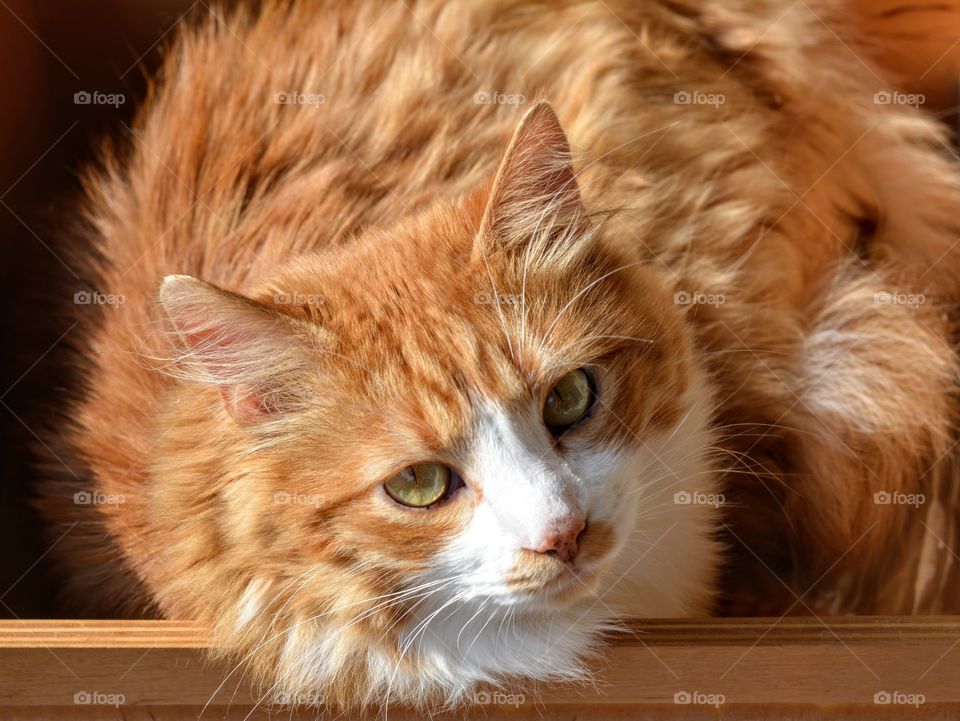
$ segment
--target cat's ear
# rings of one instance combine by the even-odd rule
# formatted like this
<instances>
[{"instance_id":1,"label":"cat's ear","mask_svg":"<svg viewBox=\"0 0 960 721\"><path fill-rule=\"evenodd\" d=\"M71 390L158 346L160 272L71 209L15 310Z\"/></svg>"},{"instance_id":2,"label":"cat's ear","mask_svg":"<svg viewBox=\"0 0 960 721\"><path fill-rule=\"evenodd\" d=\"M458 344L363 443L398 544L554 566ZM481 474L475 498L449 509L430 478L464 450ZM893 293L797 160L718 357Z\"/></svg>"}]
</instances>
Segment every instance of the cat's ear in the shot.
<instances>
[{"instance_id":1,"label":"cat's ear","mask_svg":"<svg viewBox=\"0 0 960 721\"><path fill-rule=\"evenodd\" d=\"M574 243L585 228L584 208L571 161L571 151L566 135L554 110L547 102L538 102L524 116L516 129L498 170L484 212L474 251L475 256L501 249L526 248L531 243L538 244L537 250L545 254L564 253L564 244Z\"/></svg>"},{"instance_id":2,"label":"cat's ear","mask_svg":"<svg viewBox=\"0 0 960 721\"><path fill-rule=\"evenodd\" d=\"M296 386L296 379L308 362L305 343L299 337L290 319L257 302L186 275L172 275L164 278L160 290L161 303L178 334L182 348L178 364L186 378L218 386L226 409L238 423L248 424L263 420L283 410Z\"/></svg>"}]
</instances>

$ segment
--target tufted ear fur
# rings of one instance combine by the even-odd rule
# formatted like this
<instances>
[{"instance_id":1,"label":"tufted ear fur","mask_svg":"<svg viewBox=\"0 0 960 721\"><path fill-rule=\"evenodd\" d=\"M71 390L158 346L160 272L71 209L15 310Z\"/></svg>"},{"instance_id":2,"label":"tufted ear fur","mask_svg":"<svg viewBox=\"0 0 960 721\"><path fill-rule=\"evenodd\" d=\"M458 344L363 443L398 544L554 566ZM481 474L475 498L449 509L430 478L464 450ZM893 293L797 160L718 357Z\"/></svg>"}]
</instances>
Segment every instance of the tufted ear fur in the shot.
<instances>
[{"instance_id":1,"label":"tufted ear fur","mask_svg":"<svg viewBox=\"0 0 960 721\"><path fill-rule=\"evenodd\" d=\"M473 256L481 256L505 249L525 249L544 256L567 255L575 252L586 228L583 205L572 164L569 144L555 112L547 102L539 102L526 113L516 129L498 170L484 213Z\"/></svg>"},{"instance_id":2,"label":"tufted ear fur","mask_svg":"<svg viewBox=\"0 0 960 721\"><path fill-rule=\"evenodd\" d=\"M183 371L190 379L215 385L219 388L226 409L237 422L243 424L255 423L281 411L294 390L297 376L308 363L307 349L292 320L257 302L186 275L172 275L164 278L160 290L160 300L186 351L179 358Z\"/></svg>"}]
</instances>

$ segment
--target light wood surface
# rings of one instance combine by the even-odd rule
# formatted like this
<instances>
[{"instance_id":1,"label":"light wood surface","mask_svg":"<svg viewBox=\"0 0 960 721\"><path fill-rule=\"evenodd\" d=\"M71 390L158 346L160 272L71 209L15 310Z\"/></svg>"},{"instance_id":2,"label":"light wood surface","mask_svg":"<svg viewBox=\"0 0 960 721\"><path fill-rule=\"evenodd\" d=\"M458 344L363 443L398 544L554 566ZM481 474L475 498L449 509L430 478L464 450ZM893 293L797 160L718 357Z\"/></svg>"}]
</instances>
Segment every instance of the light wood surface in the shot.
<instances>
[{"instance_id":1,"label":"light wood surface","mask_svg":"<svg viewBox=\"0 0 960 721\"><path fill-rule=\"evenodd\" d=\"M601 659L595 665L597 680L594 686L548 686L537 689L491 688L466 710L450 718L632 718L642 708L644 718L681 716L688 718L818 718L829 712L835 717L876 718L960 718L960 618L859 618L718 619L697 621L644 620L631 625L629 632L610 636ZM149 711L153 718L197 718L209 701L205 718L265 717L270 713L296 718L317 718L318 709L302 709L298 715L269 696L258 706L262 693L249 687L229 665L208 662L203 651L210 639L202 626L187 622L159 621L0 621L0 718L43 718L55 708L59 718L147 718L136 714ZM389 718L418 718L398 708ZM875 703L879 692L900 703ZM95 695L100 704L81 702ZM700 703L677 703L691 697Z\"/></svg>"}]
</instances>

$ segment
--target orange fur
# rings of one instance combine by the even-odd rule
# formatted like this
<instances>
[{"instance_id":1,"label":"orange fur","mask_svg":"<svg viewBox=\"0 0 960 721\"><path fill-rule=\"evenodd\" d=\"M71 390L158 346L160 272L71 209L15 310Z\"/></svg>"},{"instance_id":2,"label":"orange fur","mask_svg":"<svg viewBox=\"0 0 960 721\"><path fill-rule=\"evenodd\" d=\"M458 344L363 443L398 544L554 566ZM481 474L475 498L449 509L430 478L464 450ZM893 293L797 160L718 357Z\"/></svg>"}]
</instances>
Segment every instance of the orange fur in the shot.
<instances>
[{"instance_id":1,"label":"orange fur","mask_svg":"<svg viewBox=\"0 0 960 721\"><path fill-rule=\"evenodd\" d=\"M425 513L396 513L377 500L381 480L413 460L454 463L463 456L478 393L522 415L567 371L592 363L602 368L605 404L575 443L631 448L682 421L681 399L702 367L713 388L731 557L724 586L730 610L780 613L817 581L808 609L841 612L922 611L902 574L917 525L914 509L874 504L876 492L946 492L953 439L954 328L944 309L957 298L957 171L938 150L944 135L915 109L873 103L878 81L823 23L844 32L832 2L760 2L512 2L383 4L372 2L298 3L196 24L180 33L123 154L112 152L86 177L88 234L78 252L98 288L127 302L83 317L76 343L85 384L61 425L44 440L74 471L50 459L38 501L54 535L81 521L57 548L71 599L96 613L154 614L209 622L227 650L246 655L255 678L301 690L311 682L287 666L312 633L340 633L327 699L382 701L367 683L378 663L394 664L415 679L421 662L390 641L406 612L403 602L378 609L374 599L400 591L466 523L478 498ZM557 569L542 558L516 569L516 585L547 585ZM603 556L616 532L598 525L584 535L584 553ZM70 499L84 488L125 497L123 504L82 506ZM675 92L722 93L723 105L676 104ZM276 104L277 92L324 94L320 106ZM523 106L475 103L479 92L526 95ZM916 306L876 303L876 293L924 294ZM723 303L677 305L675 293L722 295ZM685 612L707 612L714 589L706 581ZM416 702L437 692L410 681L403 697ZM238 602L259 599L256 617L240 624ZM195 276L166 283L162 311L157 290L167 274ZM276 503L279 493L315 502Z\"/></svg>"}]
</instances>

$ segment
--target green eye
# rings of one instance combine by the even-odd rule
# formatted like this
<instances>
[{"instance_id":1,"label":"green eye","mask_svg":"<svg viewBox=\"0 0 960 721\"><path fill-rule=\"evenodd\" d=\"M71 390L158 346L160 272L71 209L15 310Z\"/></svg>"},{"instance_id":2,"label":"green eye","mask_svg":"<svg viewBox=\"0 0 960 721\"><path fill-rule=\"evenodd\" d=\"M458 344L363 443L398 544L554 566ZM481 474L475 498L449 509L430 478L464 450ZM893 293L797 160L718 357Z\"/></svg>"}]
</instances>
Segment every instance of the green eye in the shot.
<instances>
[{"instance_id":1,"label":"green eye","mask_svg":"<svg viewBox=\"0 0 960 721\"><path fill-rule=\"evenodd\" d=\"M401 504L409 507L422 508L435 504L446 496L451 486L451 470L446 466L435 463L421 463L406 468L389 479L383 486L392 499Z\"/></svg>"},{"instance_id":2,"label":"green eye","mask_svg":"<svg viewBox=\"0 0 960 721\"><path fill-rule=\"evenodd\" d=\"M546 400L543 411L543 421L548 428L555 433L563 431L571 427L584 418L592 406L595 398L594 388L589 375L582 369L578 369L569 373L559 380L554 386Z\"/></svg>"}]
</instances>

